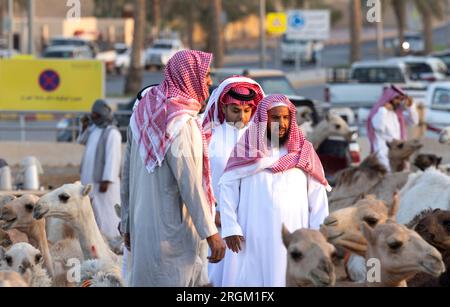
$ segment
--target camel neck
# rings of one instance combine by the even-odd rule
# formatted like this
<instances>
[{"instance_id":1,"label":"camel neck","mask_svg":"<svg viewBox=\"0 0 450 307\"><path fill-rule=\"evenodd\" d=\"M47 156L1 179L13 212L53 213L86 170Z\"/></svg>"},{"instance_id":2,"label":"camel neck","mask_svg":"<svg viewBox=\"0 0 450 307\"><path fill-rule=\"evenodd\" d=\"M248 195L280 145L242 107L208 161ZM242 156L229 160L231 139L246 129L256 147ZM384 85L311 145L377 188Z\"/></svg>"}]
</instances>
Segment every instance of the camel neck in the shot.
<instances>
[{"instance_id":1,"label":"camel neck","mask_svg":"<svg viewBox=\"0 0 450 307\"><path fill-rule=\"evenodd\" d=\"M44 259L44 263L46 268L47 268L48 272L51 276L55 276L54 275L53 263L47 239L46 228L46 223L44 218L40 220L35 220L30 228L29 237L30 243L36 247L40 250Z\"/></svg>"},{"instance_id":2,"label":"camel neck","mask_svg":"<svg viewBox=\"0 0 450 307\"><path fill-rule=\"evenodd\" d=\"M314 128L309 137L310 142L312 143L315 149L318 149L321 144L328 138L328 130L327 123L326 121L322 121Z\"/></svg>"},{"instance_id":3,"label":"camel neck","mask_svg":"<svg viewBox=\"0 0 450 307\"><path fill-rule=\"evenodd\" d=\"M74 223L74 229L78 236L83 254L86 260L89 259L113 259L113 255L109 248L105 242L103 237L96 223L92 209L91 204L83 204L81 207L83 208Z\"/></svg>"}]
</instances>

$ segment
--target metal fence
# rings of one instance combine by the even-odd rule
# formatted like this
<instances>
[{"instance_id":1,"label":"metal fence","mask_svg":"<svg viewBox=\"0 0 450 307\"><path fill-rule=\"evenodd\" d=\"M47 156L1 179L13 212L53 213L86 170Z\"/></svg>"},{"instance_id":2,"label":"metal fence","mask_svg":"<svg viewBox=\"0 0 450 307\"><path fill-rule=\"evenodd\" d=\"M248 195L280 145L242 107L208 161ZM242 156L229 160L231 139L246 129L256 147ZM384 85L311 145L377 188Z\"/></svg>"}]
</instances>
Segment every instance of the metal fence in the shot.
<instances>
[{"instance_id":1,"label":"metal fence","mask_svg":"<svg viewBox=\"0 0 450 307\"><path fill-rule=\"evenodd\" d=\"M18 141L22 141L23 142L27 140L27 134L34 133L55 133L55 137L58 133L65 132L70 132L72 136L71 141L76 143L77 135L80 129L80 119L85 115L91 114L89 112L67 111L11 111L0 111L0 132L6 132L15 133L13 138ZM114 111L114 117L123 116L131 116L132 111ZM58 123L64 119L71 123L70 125L62 127L58 127ZM118 128L121 132L126 132L127 128L127 125L119 125Z\"/></svg>"}]
</instances>

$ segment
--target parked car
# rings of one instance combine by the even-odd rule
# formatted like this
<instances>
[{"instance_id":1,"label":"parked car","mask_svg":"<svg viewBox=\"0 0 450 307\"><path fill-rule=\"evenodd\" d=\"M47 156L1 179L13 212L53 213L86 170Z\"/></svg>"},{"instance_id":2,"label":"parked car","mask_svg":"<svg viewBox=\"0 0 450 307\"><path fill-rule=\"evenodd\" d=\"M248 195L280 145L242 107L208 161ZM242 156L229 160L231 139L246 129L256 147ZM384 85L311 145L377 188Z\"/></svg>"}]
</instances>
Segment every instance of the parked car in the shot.
<instances>
[{"instance_id":1,"label":"parked car","mask_svg":"<svg viewBox=\"0 0 450 307\"><path fill-rule=\"evenodd\" d=\"M89 48L82 46L62 45L60 46L53 46L46 48L42 55L43 58L47 58L68 59L93 59L93 55Z\"/></svg>"},{"instance_id":2,"label":"parked car","mask_svg":"<svg viewBox=\"0 0 450 307\"><path fill-rule=\"evenodd\" d=\"M4 49L0 48L0 59L3 58L10 58L14 57L14 56L19 54L19 52L18 51L13 49L11 52L9 49Z\"/></svg>"},{"instance_id":3,"label":"parked car","mask_svg":"<svg viewBox=\"0 0 450 307\"><path fill-rule=\"evenodd\" d=\"M317 54L323 49L323 45L312 41L297 39L289 36L285 34L282 38L281 43L281 59L283 63L295 62L300 57L301 62L308 63L315 63L317 60Z\"/></svg>"},{"instance_id":4,"label":"parked car","mask_svg":"<svg viewBox=\"0 0 450 307\"><path fill-rule=\"evenodd\" d=\"M132 49L130 48L125 49L127 50L122 50L122 52L116 56L115 65L115 69L117 73L117 74L122 75L126 74L130 66L131 62L131 57ZM145 67L145 52L143 49L141 52L141 65Z\"/></svg>"},{"instance_id":5,"label":"parked car","mask_svg":"<svg viewBox=\"0 0 450 307\"><path fill-rule=\"evenodd\" d=\"M70 46L85 47L87 48L91 51L93 59L98 54L99 50L97 45L92 41L86 39L75 37L55 37L50 40L49 47L54 46Z\"/></svg>"},{"instance_id":6,"label":"parked car","mask_svg":"<svg viewBox=\"0 0 450 307\"><path fill-rule=\"evenodd\" d=\"M425 45L422 33L411 32L407 32L409 33L405 33L404 40L400 46L400 42L398 38L392 40L388 40L385 46L388 49L392 48L397 56L404 55L422 55L425 50Z\"/></svg>"},{"instance_id":7,"label":"parked car","mask_svg":"<svg viewBox=\"0 0 450 307\"><path fill-rule=\"evenodd\" d=\"M447 78L448 70L447 66L441 59L434 57L428 57L406 56L408 57L395 58L389 59L388 62L392 62L394 63L399 62L404 63L407 67L408 72L410 80L415 81L419 81L432 82L439 81L443 80Z\"/></svg>"},{"instance_id":8,"label":"parked car","mask_svg":"<svg viewBox=\"0 0 450 307\"><path fill-rule=\"evenodd\" d=\"M442 51L433 53L429 56L436 58L438 58L441 60L446 64L447 68L447 76L450 76L450 49L449 49Z\"/></svg>"},{"instance_id":9,"label":"parked car","mask_svg":"<svg viewBox=\"0 0 450 307\"><path fill-rule=\"evenodd\" d=\"M146 50L145 61L146 68L150 68L155 67L159 69L165 66L171 57L177 52L184 49L182 42L178 39L161 39L154 42L153 47L151 47Z\"/></svg>"},{"instance_id":10,"label":"parked car","mask_svg":"<svg viewBox=\"0 0 450 307\"><path fill-rule=\"evenodd\" d=\"M329 78L324 94L326 103L327 101L337 107L340 105L354 105L365 107L371 107L381 96L385 88L391 84L395 84L405 89L409 94L415 98L424 95L428 84L427 82L411 80L410 71L407 64L403 61L399 60L387 60L385 61L371 61L357 62L352 65L349 73L347 73L348 79L342 78L335 80L337 74L333 71L333 76Z\"/></svg>"}]
</instances>

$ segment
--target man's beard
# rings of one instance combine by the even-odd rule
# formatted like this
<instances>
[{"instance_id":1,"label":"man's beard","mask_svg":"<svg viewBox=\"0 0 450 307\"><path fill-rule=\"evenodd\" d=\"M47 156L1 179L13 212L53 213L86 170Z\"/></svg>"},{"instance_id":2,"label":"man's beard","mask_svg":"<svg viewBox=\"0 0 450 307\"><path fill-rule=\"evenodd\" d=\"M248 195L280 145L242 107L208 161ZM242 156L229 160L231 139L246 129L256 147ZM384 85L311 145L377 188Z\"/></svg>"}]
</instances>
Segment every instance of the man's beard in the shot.
<instances>
[{"instance_id":1,"label":"man's beard","mask_svg":"<svg viewBox=\"0 0 450 307\"><path fill-rule=\"evenodd\" d=\"M280 147L284 146L287 142L289 138L289 131L282 137L280 138L278 135L278 140L277 139L273 140L272 138L272 134L270 129L268 129L267 132L267 137L271 144L271 145L279 145L279 147ZM278 144L275 142L278 141L278 143Z\"/></svg>"}]
</instances>

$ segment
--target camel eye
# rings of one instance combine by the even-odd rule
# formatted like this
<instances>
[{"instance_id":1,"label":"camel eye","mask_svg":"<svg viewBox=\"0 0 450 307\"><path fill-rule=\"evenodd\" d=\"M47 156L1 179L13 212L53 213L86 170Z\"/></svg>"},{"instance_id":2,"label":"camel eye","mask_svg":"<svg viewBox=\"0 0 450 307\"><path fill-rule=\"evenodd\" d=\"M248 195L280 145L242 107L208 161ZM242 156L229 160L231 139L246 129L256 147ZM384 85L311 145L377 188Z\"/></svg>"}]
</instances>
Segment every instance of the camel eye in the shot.
<instances>
[{"instance_id":1,"label":"camel eye","mask_svg":"<svg viewBox=\"0 0 450 307\"><path fill-rule=\"evenodd\" d=\"M296 250L295 250L290 253L290 254L293 260L297 262L300 261L303 257L303 255L300 251Z\"/></svg>"},{"instance_id":2,"label":"camel eye","mask_svg":"<svg viewBox=\"0 0 450 307\"><path fill-rule=\"evenodd\" d=\"M41 254L37 254L35 257L35 264L39 264L40 260L41 262L42 256Z\"/></svg>"},{"instance_id":3,"label":"camel eye","mask_svg":"<svg viewBox=\"0 0 450 307\"><path fill-rule=\"evenodd\" d=\"M7 263L8 266L11 267L13 262L12 259L12 257L10 256L6 256L5 259Z\"/></svg>"},{"instance_id":4,"label":"camel eye","mask_svg":"<svg viewBox=\"0 0 450 307\"><path fill-rule=\"evenodd\" d=\"M366 217L363 219L370 227L374 228L372 227L376 226L379 220L377 218L371 217Z\"/></svg>"},{"instance_id":5,"label":"camel eye","mask_svg":"<svg viewBox=\"0 0 450 307\"><path fill-rule=\"evenodd\" d=\"M399 241L396 241L388 243L389 248L394 251L398 251L403 245L403 242Z\"/></svg>"},{"instance_id":6,"label":"camel eye","mask_svg":"<svg viewBox=\"0 0 450 307\"><path fill-rule=\"evenodd\" d=\"M65 203L70 199L70 195L67 194L67 193L63 193L58 196L60 201L64 203Z\"/></svg>"},{"instance_id":7,"label":"camel eye","mask_svg":"<svg viewBox=\"0 0 450 307\"><path fill-rule=\"evenodd\" d=\"M33 211L34 207L32 204L26 204L25 207L26 211L31 212Z\"/></svg>"},{"instance_id":8,"label":"camel eye","mask_svg":"<svg viewBox=\"0 0 450 307\"><path fill-rule=\"evenodd\" d=\"M336 130L340 130L341 129L341 125L337 124L335 126Z\"/></svg>"},{"instance_id":9,"label":"camel eye","mask_svg":"<svg viewBox=\"0 0 450 307\"><path fill-rule=\"evenodd\" d=\"M450 232L450 220L447 220L443 222L443 225L447 231L448 232Z\"/></svg>"},{"instance_id":10,"label":"camel eye","mask_svg":"<svg viewBox=\"0 0 450 307\"><path fill-rule=\"evenodd\" d=\"M399 144L398 147L399 149L403 149L404 145L403 143Z\"/></svg>"},{"instance_id":11,"label":"camel eye","mask_svg":"<svg viewBox=\"0 0 450 307\"><path fill-rule=\"evenodd\" d=\"M426 230L426 226L423 224L418 224L415 229L416 232L424 232L422 231Z\"/></svg>"}]
</instances>

